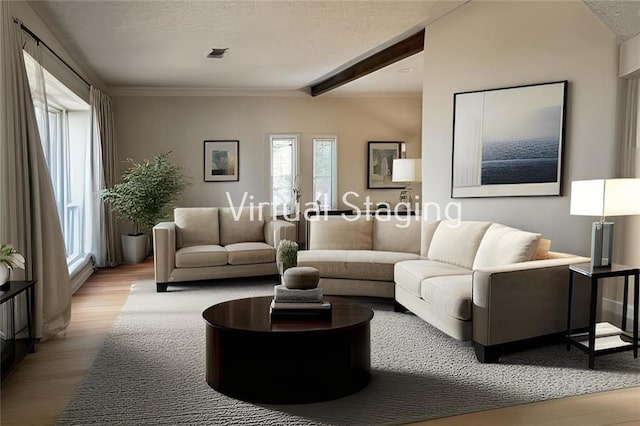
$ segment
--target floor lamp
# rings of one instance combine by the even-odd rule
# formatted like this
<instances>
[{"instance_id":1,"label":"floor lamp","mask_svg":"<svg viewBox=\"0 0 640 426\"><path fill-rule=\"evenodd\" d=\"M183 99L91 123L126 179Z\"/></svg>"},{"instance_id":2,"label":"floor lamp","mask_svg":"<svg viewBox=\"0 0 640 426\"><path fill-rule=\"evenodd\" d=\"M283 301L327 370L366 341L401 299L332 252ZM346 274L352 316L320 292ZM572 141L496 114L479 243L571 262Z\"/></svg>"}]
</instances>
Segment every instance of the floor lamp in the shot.
<instances>
[{"instance_id":1,"label":"floor lamp","mask_svg":"<svg viewBox=\"0 0 640 426\"><path fill-rule=\"evenodd\" d=\"M593 268L607 268L612 266L612 258L614 227L614 222L606 222L606 217L636 215L640 214L640 179L607 179L572 181L570 214L575 215L600 217L600 221L592 223L591 263Z\"/></svg>"}]
</instances>

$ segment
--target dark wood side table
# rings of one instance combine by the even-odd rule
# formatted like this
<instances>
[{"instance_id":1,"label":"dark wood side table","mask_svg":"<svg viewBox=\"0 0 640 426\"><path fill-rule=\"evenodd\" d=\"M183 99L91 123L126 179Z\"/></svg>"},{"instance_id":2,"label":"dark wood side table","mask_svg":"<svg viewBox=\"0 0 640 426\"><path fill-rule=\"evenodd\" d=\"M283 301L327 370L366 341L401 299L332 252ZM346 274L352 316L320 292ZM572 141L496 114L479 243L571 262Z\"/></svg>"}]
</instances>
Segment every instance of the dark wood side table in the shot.
<instances>
[{"instance_id":1,"label":"dark wood side table","mask_svg":"<svg viewBox=\"0 0 640 426\"><path fill-rule=\"evenodd\" d=\"M615 264L607 268L593 268L590 263L581 263L570 266L569 302L567 328L567 351L573 345L588 353L589 357L589 368L593 369L596 356L632 350L637 359L639 343L638 339L639 297L639 282L640 268L623 265ZM608 323L602 323L596 324L596 309L598 297L598 284L600 279L612 277L624 277L624 290L622 320L621 329ZM573 293L576 273L590 278L591 287L589 325L587 333L573 334L572 324L573 304ZM629 277L634 276L634 310L633 333L630 337L626 330Z\"/></svg>"},{"instance_id":2,"label":"dark wood side table","mask_svg":"<svg viewBox=\"0 0 640 426\"><path fill-rule=\"evenodd\" d=\"M10 281L4 284L0 290L0 305L7 303L8 309L4 308L7 316L8 330L2 330L7 335L2 339L1 370L1 377L3 381L14 367L25 357L27 353L34 352L36 340L34 337L33 326L34 300L34 290L35 280L28 281ZM15 326L16 320L16 297L22 293L26 293L27 327L27 338L17 338Z\"/></svg>"}]
</instances>

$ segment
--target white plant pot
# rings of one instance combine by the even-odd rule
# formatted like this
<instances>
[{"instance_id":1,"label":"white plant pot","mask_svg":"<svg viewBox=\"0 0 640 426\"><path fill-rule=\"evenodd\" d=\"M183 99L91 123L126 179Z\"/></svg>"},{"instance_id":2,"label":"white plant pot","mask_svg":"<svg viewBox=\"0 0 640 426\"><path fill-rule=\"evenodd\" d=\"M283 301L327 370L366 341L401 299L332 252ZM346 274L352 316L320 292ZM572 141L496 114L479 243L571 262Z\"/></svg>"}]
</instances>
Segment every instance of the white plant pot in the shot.
<instances>
[{"instance_id":1,"label":"white plant pot","mask_svg":"<svg viewBox=\"0 0 640 426\"><path fill-rule=\"evenodd\" d=\"M121 235L124 262L128 264L135 264L141 262L146 258L148 251L148 238L146 234L139 235Z\"/></svg>"},{"instance_id":2,"label":"white plant pot","mask_svg":"<svg viewBox=\"0 0 640 426\"><path fill-rule=\"evenodd\" d=\"M5 283L9 280L10 272L9 268L4 264L0 264L0 285L4 284Z\"/></svg>"}]
</instances>

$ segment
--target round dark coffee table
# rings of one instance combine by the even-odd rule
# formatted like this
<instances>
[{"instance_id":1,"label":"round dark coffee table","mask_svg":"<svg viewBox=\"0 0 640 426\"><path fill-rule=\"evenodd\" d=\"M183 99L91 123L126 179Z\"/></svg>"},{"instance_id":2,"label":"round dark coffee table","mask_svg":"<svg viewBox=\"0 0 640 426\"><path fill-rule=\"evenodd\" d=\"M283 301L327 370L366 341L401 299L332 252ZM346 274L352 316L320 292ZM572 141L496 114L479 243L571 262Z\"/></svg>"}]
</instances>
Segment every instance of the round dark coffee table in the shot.
<instances>
[{"instance_id":1,"label":"round dark coffee table","mask_svg":"<svg viewBox=\"0 0 640 426\"><path fill-rule=\"evenodd\" d=\"M276 404L314 402L335 399L355 392L367 385L370 375L370 322L374 312L366 306L340 298L326 297L325 301L332 302L332 317L330 321L300 320L270 320L269 309L272 297L268 296L234 300L214 305L206 309L202 314L206 324L206 381L212 388L231 397L245 401Z\"/></svg>"}]
</instances>

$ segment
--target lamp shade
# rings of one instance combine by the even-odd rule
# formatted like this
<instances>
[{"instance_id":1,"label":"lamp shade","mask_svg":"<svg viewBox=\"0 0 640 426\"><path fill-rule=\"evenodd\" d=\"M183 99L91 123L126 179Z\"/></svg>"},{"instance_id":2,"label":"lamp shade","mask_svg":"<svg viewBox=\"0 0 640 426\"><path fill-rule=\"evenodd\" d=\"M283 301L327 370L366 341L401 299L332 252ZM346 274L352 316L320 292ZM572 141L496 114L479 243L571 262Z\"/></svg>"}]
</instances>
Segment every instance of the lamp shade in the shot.
<instances>
[{"instance_id":1,"label":"lamp shade","mask_svg":"<svg viewBox=\"0 0 640 426\"><path fill-rule=\"evenodd\" d=\"M607 179L576 181L572 181L570 215L594 216L604 217L611 216L616 216L635 215L640 214L640 179L623 179Z\"/></svg>"},{"instance_id":2,"label":"lamp shade","mask_svg":"<svg viewBox=\"0 0 640 426\"><path fill-rule=\"evenodd\" d=\"M394 159L393 161L392 182L421 182L421 159Z\"/></svg>"}]
</instances>

